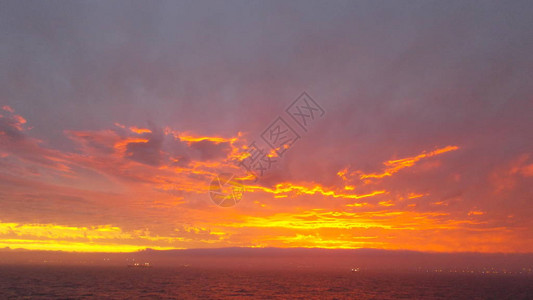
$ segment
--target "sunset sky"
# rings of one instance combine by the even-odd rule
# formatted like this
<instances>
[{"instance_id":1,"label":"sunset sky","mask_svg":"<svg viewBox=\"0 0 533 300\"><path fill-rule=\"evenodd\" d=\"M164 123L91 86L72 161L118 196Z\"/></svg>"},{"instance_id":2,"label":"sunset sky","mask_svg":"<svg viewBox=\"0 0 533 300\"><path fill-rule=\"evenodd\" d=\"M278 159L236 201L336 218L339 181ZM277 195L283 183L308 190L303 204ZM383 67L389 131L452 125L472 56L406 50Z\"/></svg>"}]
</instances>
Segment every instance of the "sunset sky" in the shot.
<instances>
[{"instance_id":1,"label":"sunset sky","mask_svg":"<svg viewBox=\"0 0 533 300\"><path fill-rule=\"evenodd\" d=\"M407 1L331 1L271 1L131 2L1 1L0 6L0 248L108 252L134 251L147 248L170 249L238 247L299 247L400 249L447 252L533 252L533 32L532 3L527 1ZM211 179L222 171L247 176L237 162L244 158L254 140L272 153L260 136L279 116L300 136L258 180L245 180L245 191L238 205L220 208L209 197ZM285 111L304 91L323 109L304 131Z\"/></svg>"}]
</instances>

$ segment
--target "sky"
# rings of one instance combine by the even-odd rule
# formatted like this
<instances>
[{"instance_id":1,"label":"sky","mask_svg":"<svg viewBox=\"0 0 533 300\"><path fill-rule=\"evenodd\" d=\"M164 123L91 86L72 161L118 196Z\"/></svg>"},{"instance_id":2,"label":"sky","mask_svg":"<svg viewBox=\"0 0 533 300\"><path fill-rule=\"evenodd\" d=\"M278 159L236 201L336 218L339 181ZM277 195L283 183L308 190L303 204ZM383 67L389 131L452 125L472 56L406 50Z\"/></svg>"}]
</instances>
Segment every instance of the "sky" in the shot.
<instances>
[{"instance_id":1,"label":"sky","mask_svg":"<svg viewBox=\"0 0 533 300\"><path fill-rule=\"evenodd\" d=\"M119 252L146 249L175 249L240 247L378 248L444 252L533 253L533 56L533 4L527 1L226 1L176 2L114 1L74 2L54 1L0 1L0 248L97 252ZM212 200L213 179L224 172L242 179L244 192L236 205L221 207ZM253 157L254 145L263 150L263 157L275 160L262 174L248 172L242 165ZM269 146L264 139L281 128L293 143ZM290 114L300 107L302 115Z\"/></svg>"}]
</instances>

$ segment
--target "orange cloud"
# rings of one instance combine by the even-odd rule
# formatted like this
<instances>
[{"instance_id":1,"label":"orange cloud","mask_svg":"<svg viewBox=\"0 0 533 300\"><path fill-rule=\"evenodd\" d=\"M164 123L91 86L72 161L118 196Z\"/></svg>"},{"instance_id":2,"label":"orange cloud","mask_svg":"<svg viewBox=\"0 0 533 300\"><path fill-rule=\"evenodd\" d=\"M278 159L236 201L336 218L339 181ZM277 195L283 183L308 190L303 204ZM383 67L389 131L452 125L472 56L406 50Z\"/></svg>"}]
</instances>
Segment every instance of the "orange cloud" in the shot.
<instances>
[{"instance_id":1,"label":"orange cloud","mask_svg":"<svg viewBox=\"0 0 533 300\"><path fill-rule=\"evenodd\" d=\"M423 159L439 155L450 151L454 151L460 148L457 146L448 146L429 152L424 152L416 156L395 160L391 160L383 163L386 167L382 173L378 173L364 174L361 171L359 178L361 179L374 178L381 178L391 176L402 169L410 167L416 165L414 164Z\"/></svg>"},{"instance_id":2,"label":"orange cloud","mask_svg":"<svg viewBox=\"0 0 533 300\"><path fill-rule=\"evenodd\" d=\"M148 133L152 133L153 132L149 129L143 128L139 128L135 126L133 126L129 128L130 130L131 131L138 134Z\"/></svg>"},{"instance_id":3,"label":"orange cloud","mask_svg":"<svg viewBox=\"0 0 533 300\"><path fill-rule=\"evenodd\" d=\"M488 226L487 221L478 221L467 218L455 218L448 213L440 212L421 212L394 210L385 210L353 212L319 209L269 214L262 216L249 216L243 215L237 216L229 222L211 222L210 225L234 232L247 233L243 238L248 238L249 242L241 245L251 246L300 247L353 248L370 247L388 249L406 249L430 251L481 251L486 252L505 241L516 247L517 243L512 237L508 236L509 232L507 228L499 226ZM474 244L468 243L475 240ZM483 240L478 237L487 238Z\"/></svg>"},{"instance_id":4,"label":"orange cloud","mask_svg":"<svg viewBox=\"0 0 533 300\"><path fill-rule=\"evenodd\" d=\"M533 163L530 162L530 154L524 154L518 156L505 166L500 166L495 169L490 176L490 180L491 180L496 192L499 193L499 192L512 190L516 187L521 177L525 178L533 176Z\"/></svg>"},{"instance_id":5,"label":"orange cloud","mask_svg":"<svg viewBox=\"0 0 533 300\"><path fill-rule=\"evenodd\" d=\"M176 243L187 240L182 237L168 237L152 236L141 230L126 232L121 228L109 225L84 227L65 226L53 224L32 224L4 223L0 222L0 247L21 248L33 250L56 250L86 252L128 252L142 250L148 247L156 249L174 249L179 248ZM172 246L158 246L157 242L165 241L166 244L172 244Z\"/></svg>"},{"instance_id":6,"label":"orange cloud","mask_svg":"<svg viewBox=\"0 0 533 300\"><path fill-rule=\"evenodd\" d=\"M6 105L5 104L2 108L2 109L11 113L14 113L14 111L10 106Z\"/></svg>"},{"instance_id":7,"label":"orange cloud","mask_svg":"<svg viewBox=\"0 0 533 300\"><path fill-rule=\"evenodd\" d=\"M293 192L297 194L304 194L313 195L318 194L335 198L352 199L357 199L375 196L386 193L385 189L366 194L351 194L337 193L332 190L327 190L319 184L309 187L301 185L294 185L291 183L287 182L285 183L280 183L275 186L275 188L271 188L255 185L257 186L247 185L245 188L248 190L260 190L269 193L276 194L280 194L289 193Z\"/></svg>"},{"instance_id":8,"label":"orange cloud","mask_svg":"<svg viewBox=\"0 0 533 300\"><path fill-rule=\"evenodd\" d=\"M473 216L484 215L485 213L481 211L470 211L468 214L468 216Z\"/></svg>"},{"instance_id":9,"label":"orange cloud","mask_svg":"<svg viewBox=\"0 0 533 300\"><path fill-rule=\"evenodd\" d=\"M207 192L212 176L224 170L239 171L233 161L246 155L246 140L240 132L236 137L205 136L178 132L170 129L160 130L115 124L118 128L96 131L64 131L78 147L72 152L53 150L12 126L23 121L10 115L3 120L6 131L18 139L7 140L2 134L3 147L0 157L3 170L0 174L3 194L22 203L28 203L50 213L43 217L50 218L40 222L27 222L34 215L18 220L16 212L8 223L0 223L0 247L78 251L134 251L148 247L157 249L236 246L251 247L258 246L352 248L367 247L440 251L476 250L485 251L527 249L511 236L505 222L489 219L494 214L457 207L457 203L428 188L417 186L398 187L379 181L372 186L349 183L350 176L357 175L362 179L383 178L413 166L421 160L456 150L458 146L449 146L414 156L385 162L383 172L366 174L346 168L336 173L339 178L327 183L299 181L287 177L269 186L254 184L246 186L245 200L238 206L221 210L209 201ZM531 171L531 164L527 157L496 171L520 183ZM82 217L70 214L74 207L88 213ZM2 208L9 212L21 210L20 205Z\"/></svg>"},{"instance_id":10,"label":"orange cloud","mask_svg":"<svg viewBox=\"0 0 533 300\"><path fill-rule=\"evenodd\" d=\"M382 206L394 206L394 203L393 202L389 200L390 201L380 201L378 204Z\"/></svg>"},{"instance_id":11,"label":"orange cloud","mask_svg":"<svg viewBox=\"0 0 533 300\"><path fill-rule=\"evenodd\" d=\"M121 140L116 143L115 142L114 148L120 151L121 152L125 152L126 150L127 145L135 143L147 143L149 140L145 138L128 138Z\"/></svg>"},{"instance_id":12,"label":"orange cloud","mask_svg":"<svg viewBox=\"0 0 533 300\"><path fill-rule=\"evenodd\" d=\"M413 193L409 193L408 195L408 199L413 199L423 197L427 195L428 194L421 194Z\"/></svg>"},{"instance_id":13,"label":"orange cloud","mask_svg":"<svg viewBox=\"0 0 533 300\"><path fill-rule=\"evenodd\" d=\"M386 167L384 171L380 173L375 173L365 174L360 171L356 171L351 173L351 175L358 174L360 179L379 178L390 176L395 173L402 169L414 166L417 162L423 159L439 155L450 151L454 151L460 148L457 146L448 146L429 152L423 152L417 156L402 158L403 159L390 160L383 163ZM345 179L346 169L345 169L336 174Z\"/></svg>"}]
</instances>

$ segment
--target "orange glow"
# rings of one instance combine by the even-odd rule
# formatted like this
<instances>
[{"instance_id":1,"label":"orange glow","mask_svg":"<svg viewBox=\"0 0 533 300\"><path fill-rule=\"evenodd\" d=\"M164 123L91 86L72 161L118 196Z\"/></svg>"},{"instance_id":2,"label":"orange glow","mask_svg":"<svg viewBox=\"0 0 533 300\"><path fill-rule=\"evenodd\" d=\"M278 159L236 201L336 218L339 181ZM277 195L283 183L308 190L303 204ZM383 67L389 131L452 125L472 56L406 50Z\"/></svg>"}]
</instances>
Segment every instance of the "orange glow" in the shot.
<instances>
[{"instance_id":1,"label":"orange glow","mask_svg":"<svg viewBox=\"0 0 533 300\"><path fill-rule=\"evenodd\" d=\"M422 197L426 195L427 194L419 194L413 193L409 193L408 198L409 199L413 199Z\"/></svg>"},{"instance_id":2,"label":"orange glow","mask_svg":"<svg viewBox=\"0 0 533 300\"><path fill-rule=\"evenodd\" d=\"M194 142L205 141L205 140L217 143L228 142L233 143L231 142L236 142L237 138L226 138L220 137L200 136L196 136L185 133L182 133L177 135L177 139L178 138L183 141L188 142Z\"/></svg>"},{"instance_id":3,"label":"orange glow","mask_svg":"<svg viewBox=\"0 0 533 300\"><path fill-rule=\"evenodd\" d=\"M381 201L380 200L379 205L384 206L394 206L394 203L391 201Z\"/></svg>"},{"instance_id":4,"label":"orange glow","mask_svg":"<svg viewBox=\"0 0 533 300\"><path fill-rule=\"evenodd\" d=\"M459 146L447 146L428 153L424 152L416 156L395 160L391 160L383 163L387 168L381 173L364 174L360 174L360 179L373 178L381 178L385 177L390 176L395 173L402 169L413 166L417 162L422 159L431 157L459 149Z\"/></svg>"},{"instance_id":5,"label":"orange glow","mask_svg":"<svg viewBox=\"0 0 533 300\"><path fill-rule=\"evenodd\" d=\"M27 123L27 120L22 117L23 116L18 115L14 115L13 117L19 124L23 124Z\"/></svg>"},{"instance_id":6,"label":"orange glow","mask_svg":"<svg viewBox=\"0 0 533 300\"><path fill-rule=\"evenodd\" d=\"M470 211L468 214L468 216L475 216L484 215L484 212L480 211Z\"/></svg>"},{"instance_id":7,"label":"orange glow","mask_svg":"<svg viewBox=\"0 0 533 300\"><path fill-rule=\"evenodd\" d=\"M138 134L149 133L153 132L149 129L141 128L135 127L137 126L133 126L129 128L130 130L131 131Z\"/></svg>"},{"instance_id":8,"label":"orange glow","mask_svg":"<svg viewBox=\"0 0 533 300\"><path fill-rule=\"evenodd\" d=\"M347 180L346 174L348 173L348 169L346 168L342 169L344 170L340 170L337 174L338 176L344 180Z\"/></svg>"},{"instance_id":9,"label":"orange glow","mask_svg":"<svg viewBox=\"0 0 533 300\"><path fill-rule=\"evenodd\" d=\"M369 174L350 170L346 167L336 173L332 171L329 181L299 181L289 176L277 181L253 182L256 178L249 174L240 179L247 183L242 202L234 207L220 209L211 202L207 193L212 177L222 171L239 174L243 171L233 162L248 156L247 147L249 143L241 133L234 137L204 136L179 132L166 128L164 136L174 144L179 138L181 148L200 142L227 143L224 154L216 159L203 160L198 158L194 148L186 149L185 154L194 153L188 157L150 142L153 132L148 129L116 123L116 130L84 131L67 131L68 136L76 143L78 152L64 152L47 149L38 141L31 140L41 159L46 159L46 165L37 167L46 177L46 166L51 166L48 172L62 172L59 180L35 184L37 190L43 195L59 205L73 201L90 209L109 211L109 215L125 214L128 218L116 218L114 225L91 225L91 221L80 218L78 226L16 222L0 223L0 247L89 252L114 252L135 251L146 248L167 249L218 247L294 247L406 249L436 251L483 251L529 249L511 236L507 227L490 222L488 213L479 209L449 209L448 204L455 203L437 192L416 184L399 188L384 181L370 180L395 175L402 169L412 167L421 160L459 149L459 146L449 146L405 158L386 161L382 172ZM494 175L495 187L504 177L513 177L513 184L530 173L531 163L528 156L523 156ZM136 149L127 145L145 143L137 157L145 155L160 155L157 164L143 164L141 160L132 160L129 152ZM14 160L17 153L3 148L0 157ZM26 196L27 192L13 188L14 200ZM10 115L13 124L20 126L25 120ZM351 182L354 176L364 182ZM430 168L439 168L442 164L432 164ZM277 156L274 149L266 155Z\"/></svg>"},{"instance_id":10,"label":"orange glow","mask_svg":"<svg viewBox=\"0 0 533 300\"><path fill-rule=\"evenodd\" d=\"M349 204L345 205L348 207L361 207L366 206L369 204L365 202L361 203L357 203Z\"/></svg>"},{"instance_id":11,"label":"orange glow","mask_svg":"<svg viewBox=\"0 0 533 300\"><path fill-rule=\"evenodd\" d=\"M11 113L14 113L14 111L10 106L6 105L5 104L2 108L2 109Z\"/></svg>"},{"instance_id":12,"label":"orange glow","mask_svg":"<svg viewBox=\"0 0 533 300\"><path fill-rule=\"evenodd\" d=\"M119 150L119 151L123 152L125 151L128 144L135 143L146 143L150 140L143 138L127 138L118 142L114 144L115 149Z\"/></svg>"},{"instance_id":13,"label":"orange glow","mask_svg":"<svg viewBox=\"0 0 533 300\"><path fill-rule=\"evenodd\" d=\"M335 198L356 199L370 197L386 193L386 190L375 191L371 193L358 195L359 194L347 194L337 193L331 190L327 191L323 187L319 185L315 185L312 187L308 187L300 185L294 185L290 183L281 183L276 185L274 189L267 188L262 186L253 186L249 185L245 187L248 190L260 190L268 193L277 194L287 193L294 192L297 194L306 194L310 195L319 194Z\"/></svg>"},{"instance_id":14,"label":"orange glow","mask_svg":"<svg viewBox=\"0 0 533 300\"><path fill-rule=\"evenodd\" d=\"M21 248L32 250L57 250L83 252L128 252L141 250L150 247L155 247L148 243L135 245L135 243L146 241L150 241L149 237L138 235L139 240L136 240L135 236L130 233L123 232L120 228L111 226L79 227L55 225L56 224L32 224L0 223L0 247ZM169 249L173 247L159 247L155 245L156 248L165 249ZM125 244L118 241L129 241L133 244Z\"/></svg>"},{"instance_id":15,"label":"orange glow","mask_svg":"<svg viewBox=\"0 0 533 300\"><path fill-rule=\"evenodd\" d=\"M251 269L256 260L246 247L367 248L432 251L529 252L523 259L533 270L533 1L431 1L270 1L138 1L134 3L75 1L47 6L44 1L0 1L0 80L0 266L16 255L21 263L42 262L43 253L24 254L22 249L111 252L136 251L147 248L191 250L108 255L67 254L73 265L93 256L108 266L126 263L121 257L153 258L151 272L170 261L195 268L232 266L233 270ZM343 251L258 249L259 265L273 269L313 270L329 260L328 269L356 268L363 277L376 260L383 268L400 269L376 257L389 251ZM425 256L435 258L447 255L414 255L406 250L401 265L420 271L426 268ZM355 296L355 290L330 290L321 283L319 295ZM166 286L150 295L187 291ZM499 257L480 255L489 264L500 267ZM220 291L214 294L245 296L249 291ZM439 267L455 268L455 262L437 259ZM247 257L235 265L226 258L234 254ZM456 261L473 266L475 260L462 258ZM85 287L63 287L85 294ZM202 257L185 263L188 255ZM314 259L315 252L325 257Z\"/></svg>"},{"instance_id":16,"label":"orange glow","mask_svg":"<svg viewBox=\"0 0 533 300\"><path fill-rule=\"evenodd\" d=\"M533 177L533 163L522 168L521 173L526 177Z\"/></svg>"}]
</instances>

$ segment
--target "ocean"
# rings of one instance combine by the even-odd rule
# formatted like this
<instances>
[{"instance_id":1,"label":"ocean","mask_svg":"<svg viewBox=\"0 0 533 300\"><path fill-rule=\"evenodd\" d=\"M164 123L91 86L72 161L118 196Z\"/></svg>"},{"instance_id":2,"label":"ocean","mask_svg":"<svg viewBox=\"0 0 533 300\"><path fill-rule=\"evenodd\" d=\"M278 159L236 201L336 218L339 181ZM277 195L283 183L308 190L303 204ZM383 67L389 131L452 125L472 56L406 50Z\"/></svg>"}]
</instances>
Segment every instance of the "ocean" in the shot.
<instances>
[{"instance_id":1,"label":"ocean","mask_svg":"<svg viewBox=\"0 0 533 300\"><path fill-rule=\"evenodd\" d=\"M533 299L533 277L529 275L519 275L432 273L414 273L365 271L361 272L305 270L284 271L211 269L186 267L167 268L161 267L150 268L55 266L0 266L0 299L7 299Z\"/></svg>"}]
</instances>

